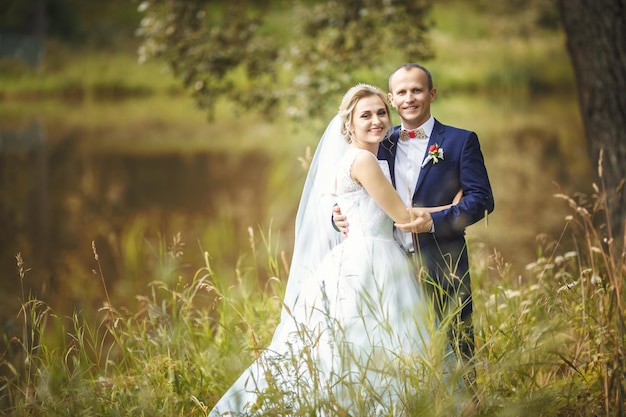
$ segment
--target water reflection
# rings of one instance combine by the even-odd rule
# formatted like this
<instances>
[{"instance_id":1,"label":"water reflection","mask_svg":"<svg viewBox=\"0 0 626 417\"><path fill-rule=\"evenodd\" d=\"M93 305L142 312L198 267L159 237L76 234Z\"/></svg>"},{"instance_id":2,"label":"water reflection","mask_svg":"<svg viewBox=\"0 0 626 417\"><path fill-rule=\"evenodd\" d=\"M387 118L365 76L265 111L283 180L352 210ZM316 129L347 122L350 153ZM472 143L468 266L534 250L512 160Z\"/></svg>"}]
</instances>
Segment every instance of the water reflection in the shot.
<instances>
[{"instance_id":1,"label":"water reflection","mask_svg":"<svg viewBox=\"0 0 626 417\"><path fill-rule=\"evenodd\" d=\"M36 122L20 129L1 133L0 221L3 231L0 235L1 288L6 300L0 311L3 324L15 315L19 308L20 286L14 255L20 251L30 269L24 283L25 290L57 307L83 308L101 298L102 288L99 280L94 278L91 271L96 266L90 243L94 240L110 291L132 299L154 277L146 276L150 265L136 266L150 256L143 256L146 236L169 238L181 231L190 242L203 240L209 222L220 222L224 227L217 238L225 261L235 263L238 248L245 244L245 228L251 224L261 224L267 216L265 200L271 159L262 153L254 152L240 154L216 153L129 155L89 152L81 143L82 138L68 137L53 146L48 145L43 127ZM153 250L158 253L159 249L152 241Z\"/></svg>"},{"instance_id":2,"label":"water reflection","mask_svg":"<svg viewBox=\"0 0 626 417\"><path fill-rule=\"evenodd\" d=\"M32 122L24 128L0 132L0 164L2 168L1 187L1 203L0 221L3 231L0 235L0 244L2 249L2 269L4 276L9 271L15 271L15 260L7 257L6 248L14 248L16 244L31 245L40 249L39 254L43 261L49 258L47 249L48 245L50 228L48 186L48 154L46 136L39 122ZM3 276L2 282L3 290L7 287L12 287L17 274L12 277ZM12 268L7 267L7 259L13 264ZM5 295L13 292L4 291ZM26 200L29 204L22 204Z\"/></svg>"}]
</instances>

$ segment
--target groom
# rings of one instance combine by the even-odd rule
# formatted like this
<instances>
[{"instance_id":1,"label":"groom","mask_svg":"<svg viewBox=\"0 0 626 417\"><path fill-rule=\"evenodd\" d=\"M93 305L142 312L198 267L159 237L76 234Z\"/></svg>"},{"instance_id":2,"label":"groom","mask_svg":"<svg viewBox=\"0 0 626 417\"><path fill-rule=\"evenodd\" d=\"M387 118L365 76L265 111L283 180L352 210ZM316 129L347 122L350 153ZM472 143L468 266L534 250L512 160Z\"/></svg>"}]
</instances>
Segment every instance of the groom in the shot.
<instances>
[{"instance_id":1,"label":"groom","mask_svg":"<svg viewBox=\"0 0 626 417\"><path fill-rule=\"evenodd\" d=\"M424 213L409 224L396 225L395 235L397 240L411 256L416 256L426 273L426 290L434 301L436 310L441 317L451 321L450 332L451 342L464 362L469 361L474 353L474 338L471 317L473 310L467 248L465 238L465 228L477 222L494 209L494 199L478 138L475 132L444 125L431 115L430 107L437 94L430 72L423 66L416 64L403 64L390 75L388 99L401 118L401 126L396 127L392 136L380 144L378 158L388 161L392 182L406 206L431 207L450 204L459 190L462 190L462 201L451 208L430 214ZM332 220L345 236L349 230L349 221L341 213L340 208L336 206Z\"/></svg>"}]
</instances>

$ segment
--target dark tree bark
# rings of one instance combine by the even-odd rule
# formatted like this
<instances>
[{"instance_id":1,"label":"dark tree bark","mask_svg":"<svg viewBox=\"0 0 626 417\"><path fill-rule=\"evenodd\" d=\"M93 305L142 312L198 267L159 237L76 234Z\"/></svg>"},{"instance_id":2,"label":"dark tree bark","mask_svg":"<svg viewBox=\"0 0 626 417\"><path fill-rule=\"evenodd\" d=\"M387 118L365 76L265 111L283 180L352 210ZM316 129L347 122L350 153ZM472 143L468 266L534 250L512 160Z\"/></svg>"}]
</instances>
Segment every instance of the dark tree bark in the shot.
<instances>
[{"instance_id":1,"label":"dark tree bark","mask_svg":"<svg viewBox=\"0 0 626 417\"><path fill-rule=\"evenodd\" d=\"M610 223L613 235L619 238L624 236L624 223L626 215L626 193L620 185L626 177L626 0L558 0L562 19L567 37L567 46L577 81L579 103L592 162L598 162L601 149L603 153L602 163L598 171L600 185L605 183L610 210Z\"/></svg>"}]
</instances>

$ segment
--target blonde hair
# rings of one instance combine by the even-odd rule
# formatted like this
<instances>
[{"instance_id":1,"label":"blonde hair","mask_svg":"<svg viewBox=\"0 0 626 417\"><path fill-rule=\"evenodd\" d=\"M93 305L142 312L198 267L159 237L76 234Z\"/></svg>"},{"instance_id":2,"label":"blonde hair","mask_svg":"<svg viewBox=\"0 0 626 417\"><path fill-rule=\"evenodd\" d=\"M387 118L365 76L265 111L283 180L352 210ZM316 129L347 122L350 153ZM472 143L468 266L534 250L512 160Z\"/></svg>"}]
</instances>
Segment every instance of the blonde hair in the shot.
<instances>
[{"instance_id":1,"label":"blonde hair","mask_svg":"<svg viewBox=\"0 0 626 417\"><path fill-rule=\"evenodd\" d=\"M391 118L390 108L385 94L380 88L367 84L359 83L348 90L343 97L338 111L341 121L341 134L348 143L351 143L353 139L351 131L354 110L358 102L363 98L374 96L378 96L384 104L388 115ZM391 125L390 130L389 135L391 132Z\"/></svg>"}]
</instances>

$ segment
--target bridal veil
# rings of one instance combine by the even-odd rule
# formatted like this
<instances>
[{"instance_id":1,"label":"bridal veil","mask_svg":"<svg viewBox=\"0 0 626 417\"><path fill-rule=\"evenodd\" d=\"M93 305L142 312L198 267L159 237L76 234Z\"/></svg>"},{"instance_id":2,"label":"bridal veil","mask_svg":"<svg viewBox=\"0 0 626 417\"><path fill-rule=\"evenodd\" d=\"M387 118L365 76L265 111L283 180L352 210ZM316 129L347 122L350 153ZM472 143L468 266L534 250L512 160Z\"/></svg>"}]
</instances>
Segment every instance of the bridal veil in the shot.
<instances>
[{"instance_id":1,"label":"bridal veil","mask_svg":"<svg viewBox=\"0 0 626 417\"><path fill-rule=\"evenodd\" d=\"M295 223L295 239L292 260L288 279L285 291L281 321L290 320L291 312L298 299L303 284L316 270L324 256L341 241L341 234L334 229L332 223L332 208L335 203L335 182L336 168L342 156L349 146L340 131L341 119L337 114L328 125L318 144L310 165L301 196Z\"/></svg>"}]
</instances>

